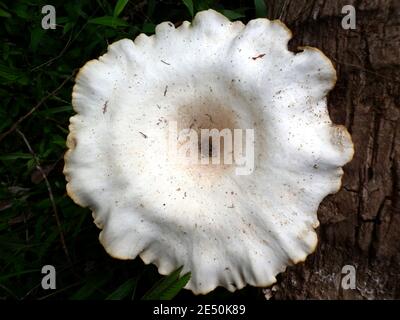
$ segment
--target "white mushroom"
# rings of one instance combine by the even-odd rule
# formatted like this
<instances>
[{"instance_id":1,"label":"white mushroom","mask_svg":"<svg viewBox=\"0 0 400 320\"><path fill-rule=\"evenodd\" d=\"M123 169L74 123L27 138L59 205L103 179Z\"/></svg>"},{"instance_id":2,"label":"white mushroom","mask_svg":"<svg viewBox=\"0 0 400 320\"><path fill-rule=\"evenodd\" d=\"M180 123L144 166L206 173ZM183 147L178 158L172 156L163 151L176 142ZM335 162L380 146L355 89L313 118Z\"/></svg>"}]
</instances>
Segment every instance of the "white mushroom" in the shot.
<instances>
[{"instance_id":1,"label":"white mushroom","mask_svg":"<svg viewBox=\"0 0 400 320\"><path fill-rule=\"evenodd\" d=\"M191 272L191 279L185 288L204 294L221 285L231 291L249 285L267 287L276 281L275 276L289 265L303 261L316 247L317 208L324 197L339 190L343 171L340 167L352 159L353 147L350 135L344 127L332 124L327 111L326 96L336 82L335 70L327 57L316 48L305 47L297 54L288 51L287 45L292 33L279 21L256 19L244 25L240 22L232 22L213 10L197 13L192 23L186 22L176 29L171 22L160 23L154 36L139 35L134 41L124 39L110 45L106 54L85 64L76 78L72 102L77 113L70 120L65 167L68 194L78 205L91 207L96 225L101 228L100 241L111 256L121 259L133 259L139 255L145 263L154 263L161 274L167 274L183 265L182 273ZM254 168L250 167L247 174L237 174L238 164L183 164L171 155L170 142L176 140L178 145L184 144L181 133L186 129L200 134L200 129L254 129ZM215 141L211 139L210 154L199 147L199 158L216 155ZM170 134L175 120L177 124L178 135Z\"/></svg>"}]
</instances>

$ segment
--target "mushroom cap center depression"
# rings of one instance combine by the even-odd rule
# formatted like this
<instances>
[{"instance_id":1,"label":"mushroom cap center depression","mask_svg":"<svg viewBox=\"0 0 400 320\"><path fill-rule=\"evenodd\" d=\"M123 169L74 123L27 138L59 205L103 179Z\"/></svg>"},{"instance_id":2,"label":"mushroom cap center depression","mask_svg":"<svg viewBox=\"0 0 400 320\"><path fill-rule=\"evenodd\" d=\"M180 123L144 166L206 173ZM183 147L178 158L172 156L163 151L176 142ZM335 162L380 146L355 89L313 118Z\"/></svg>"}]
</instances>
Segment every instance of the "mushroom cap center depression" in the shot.
<instances>
[{"instance_id":1,"label":"mushroom cap center depression","mask_svg":"<svg viewBox=\"0 0 400 320\"><path fill-rule=\"evenodd\" d=\"M169 119L169 148L170 160L180 165L192 174L199 175L205 175L210 177L217 177L223 174L231 173L237 166L243 165L244 157L249 155L246 151L254 152L254 148L249 148L254 142L254 135L249 134L252 132L251 123L246 123L236 109L222 104L215 101L197 101L192 104L185 104L178 107L175 116Z\"/></svg>"}]
</instances>

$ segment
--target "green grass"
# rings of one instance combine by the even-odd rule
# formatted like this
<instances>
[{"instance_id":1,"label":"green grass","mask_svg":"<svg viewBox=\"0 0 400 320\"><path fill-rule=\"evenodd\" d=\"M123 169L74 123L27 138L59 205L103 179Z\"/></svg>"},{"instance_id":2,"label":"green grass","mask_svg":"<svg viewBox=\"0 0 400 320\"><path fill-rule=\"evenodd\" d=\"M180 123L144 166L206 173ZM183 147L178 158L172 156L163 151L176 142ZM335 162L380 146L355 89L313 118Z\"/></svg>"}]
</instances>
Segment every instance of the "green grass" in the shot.
<instances>
[{"instance_id":1,"label":"green grass","mask_svg":"<svg viewBox=\"0 0 400 320\"><path fill-rule=\"evenodd\" d=\"M99 56L105 52L108 44L122 38L134 38L140 33L153 33L156 24L166 20L177 22L188 20L199 10L214 8L232 19L247 20L263 14L265 10L260 1L228 1L206 0L124 1L85 0L79 1L52 1L57 13L56 30L41 28L42 13L41 9L48 1L19 0L11 2L0 2L0 32L2 41L0 45L0 94L1 98L0 121L0 299L125 299L174 298L184 300L196 298L189 292L181 289L191 275L184 275L181 279L176 272L162 281L154 266L146 266L138 259L131 261L119 261L108 256L98 241L98 230L93 223L90 210L79 207L66 195L64 178L62 171L69 117L73 115L71 96L74 75L85 62ZM195 299L234 299L240 297L263 298L259 289L248 288L233 295L220 288L207 296ZM41 267L48 264L54 265L57 271L57 290L43 290L41 286Z\"/></svg>"}]
</instances>

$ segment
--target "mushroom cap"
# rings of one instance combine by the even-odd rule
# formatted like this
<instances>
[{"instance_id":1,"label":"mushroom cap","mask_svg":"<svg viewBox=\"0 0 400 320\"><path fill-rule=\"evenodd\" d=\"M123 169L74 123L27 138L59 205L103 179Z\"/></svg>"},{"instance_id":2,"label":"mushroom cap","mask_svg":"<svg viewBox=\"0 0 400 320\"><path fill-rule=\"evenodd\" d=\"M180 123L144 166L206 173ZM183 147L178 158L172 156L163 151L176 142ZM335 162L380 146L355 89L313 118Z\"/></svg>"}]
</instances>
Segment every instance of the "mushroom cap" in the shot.
<instances>
[{"instance_id":1,"label":"mushroom cap","mask_svg":"<svg viewBox=\"0 0 400 320\"><path fill-rule=\"evenodd\" d=\"M265 287L274 283L277 275L289 265L303 261L316 247L317 208L326 195L337 192L341 186L342 166L351 160L354 151L351 138L345 127L331 123L327 109L326 95L335 86L336 72L330 60L317 48L305 47L298 53L289 52L286 46L292 34L282 22L263 19L251 20L247 25L229 20L214 10L198 12L192 23L186 21L176 29L170 21L159 24L153 36L141 34L133 41L124 39L110 45L106 54L85 64L77 75L71 101L76 113L70 120L64 171L67 181L67 193L77 204L92 209L95 224L102 230L99 238L106 251L117 259L133 259L138 256L146 263L155 263L160 274L168 274L183 265L182 273L191 272L191 278L186 287L196 293L206 294L221 285L231 291L249 285ZM238 175L231 165L184 165L171 161L168 148L169 126L175 120L179 128L254 129L254 168L244 175Z\"/></svg>"}]
</instances>

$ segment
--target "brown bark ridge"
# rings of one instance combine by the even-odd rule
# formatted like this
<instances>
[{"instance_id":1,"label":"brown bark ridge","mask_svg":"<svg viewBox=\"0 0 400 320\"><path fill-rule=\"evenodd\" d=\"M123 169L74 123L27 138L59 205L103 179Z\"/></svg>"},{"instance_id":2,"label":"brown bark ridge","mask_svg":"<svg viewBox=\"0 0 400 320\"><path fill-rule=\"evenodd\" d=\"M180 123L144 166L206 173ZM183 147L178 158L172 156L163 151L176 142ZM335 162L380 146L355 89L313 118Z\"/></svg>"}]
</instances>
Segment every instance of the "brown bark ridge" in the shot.
<instances>
[{"instance_id":1,"label":"brown bark ridge","mask_svg":"<svg viewBox=\"0 0 400 320\"><path fill-rule=\"evenodd\" d=\"M400 119L400 0L371 0L367 1L335 0L278 0L266 1L269 19L281 19L292 31L294 35L289 47L294 50L300 45L314 46L322 50L332 61L337 71L338 79L336 86L327 99L331 118L335 123L344 124L352 135L355 148L354 160L344 168L343 186L340 192L325 199L320 206L318 216L321 224L318 230L319 243L315 253L309 256L304 264L290 267L278 277L278 283L271 289L267 289L266 296L276 299L400 299ZM356 8L356 30L344 30L340 22L345 15L341 13L342 7L350 4ZM343 289L341 283L343 278L342 269L344 265L353 265L356 271L356 289Z\"/></svg>"}]
</instances>

